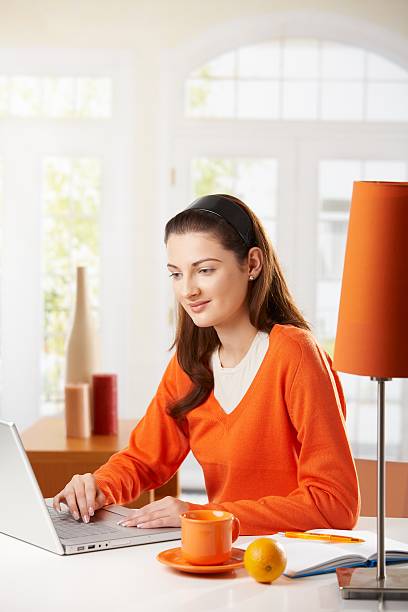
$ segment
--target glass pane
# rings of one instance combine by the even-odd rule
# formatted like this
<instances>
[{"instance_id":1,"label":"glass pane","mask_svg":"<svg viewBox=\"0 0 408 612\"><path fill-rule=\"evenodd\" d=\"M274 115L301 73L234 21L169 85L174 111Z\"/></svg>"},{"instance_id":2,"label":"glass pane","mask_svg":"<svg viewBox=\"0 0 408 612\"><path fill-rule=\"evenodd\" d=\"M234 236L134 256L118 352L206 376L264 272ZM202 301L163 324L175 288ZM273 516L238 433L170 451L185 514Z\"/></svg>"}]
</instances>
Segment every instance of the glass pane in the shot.
<instances>
[{"instance_id":1,"label":"glass pane","mask_svg":"<svg viewBox=\"0 0 408 612\"><path fill-rule=\"evenodd\" d=\"M317 274L318 278L316 300L316 330L319 340L328 352L332 355L337 322L337 315L340 296L341 278L343 269L348 220L348 214L352 193L353 181L362 179L362 162L358 160L320 160L318 168L319 205Z\"/></svg>"},{"instance_id":2,"label":"glass pane","mask_svg":"<svg viewBox=\"0 0 408 612\"><path fill-rule=\"evenodd\" d=\"M65 347L74 306L76 265L86 265L88 271L91 303L93 304L95 319L98 320L98 304L99 224L101 181L101 162L96 159L47 158L44 163L43 250L44 271L42 284L44 304L44 341L42 365L43 383L43 404L46 414L53 414L62 407L63 399L65 360Z\"/></svg>"},{"instance_id":3,"label":"glass pane","mask_svg":"<svg viewBox=\"0 0 408 612\"><path fill-rule=\"evenodd\" d=\"M193 197L214 193L229 193L241 199L250 206L259 217L267 230L272 240L276 241L276 223L275 219L277 203L277 159L248 159L236 158L232 159L196 158L191 161L191 188Z\"/></svg>"},{"instance_id":4,"label":"glass pane","mask_svg":"<svg viewBox=\"0 0 408 612\"><path fill-rule=\"evenodd\" d=\"M112 84L111 79L103 78L77 78L76 107L77 115L82 117L105 118L111 116L111 110Z\"/></svg>"},{"instance_id":5,"label":"glass pane","mask_svg":"<svg viewBox=\"0 0 408 612\"><path fill-rule=\"evenodd\" d=\"M103 118L112 116L112 79L104 78L47 77L43 78L37 77L19 76L10 78L0 77L0 116L31 117L63 118L68 117Z\"/></svg>"},{"instance_id":6,"label":"glass pane","mask_svg":"<svg viewBox=\"0 0 408 612\"><path fill-rule=\"evenodd\" d=\"M361 377L345 373L339 373L345 395L350 399L356 399L359 395L359 387L360 383L363 379Z\"/></svg>"},{"instance_id":7,"label":"glass pane","mask_svg":"<svg viewBox=\"0 0 408 612\"><path fill-rule=\"evenodd\" d=\"M3 220L4 216L3 193L3 163L0 158L0 297L3 283ZM1 417L1 412L3 381L3 359L2 336L3 338L2 329L2 320L1 299L0 302L0 415Z\"/></svg>"},{"instance_id":8,"label":"glass pane","mask_svg":"<svg viewBox=\"0 0 408 612\"><path fill-rule=\"evenodd\" d=\"M318 308L316 332L319 339L327 352L332 356L337 323L337 316L340 297L341 284L340 280L328 280L324 281L319 281L317 287L317 298Z\"/></svg>"},{"instance_id":9,"label":"glass pane","mask_svg":"<svg viewBox=\"0 0 408 612\"><path fill-rule=\"evenodd\" d=\"M401 401L403 396L403 389L406 384L406 380L396 379L387 382L386 396L387 400L391 401L394 404Z\"/></svg>"},{"instance_id":10,"label":"glass pane","mask_svg":"<svg viewBox=\"0 0 408 612\"><path fill-rule=\"evenodd\" d=\"M374 403L376 399L376 387L373 388L372 381L367 377L361 377L353 375L346 375L349 379L353 381L353 388L350 396L354 401L364 403Z\"/></svg>"},{"instance_id":11,"label":"glass pane","mask_svg":"<svg viewBox=\"0 0 408 612\"><path fill-rule=\"evenodd\" d=\"M363 107L364 91L362 83L340 82L322 82L322 119L331 120L363 120Z\"/></svg>"},{"instance_id":12,"label":"glass pane","mask_svg":"<svg viewBox=\"0 0 408 612\"><path fill-rule=\"evenodd\" d=\"M235 52L228 52L217 57L191 73L191 77L196 78L228 77L232 78L235 74L235 60L236 62Z\"/></svg>"},{"instance_id":13,"label":"glass pane","mask_svg":"<svg viewBox=\"0 0 408 612\"><path fill-rule=\"evenodd\" d=\"M0 158L0 274L1 276L2 264L2 258L3 238L3 217L4 213L3 204L3 163ZM1 332L0 334L0 340L1 338ZM1 290L0 295L1 297Z\"/></svg>"},{"instance_id":14,"label":"glass pane","mask_svg":"<svg viewBox=\"0 0 408 612\"><path fill-rule=\"evenodd\" d=\"M324 42L322 44L321 67L323 79L352 79L363 80L364 76L364 60L365 50L354 47L339 44Z\"/></svg>"},{"instance_id":15,"label":"glass pane","mask_svg":"<svg viewBox=\"0 0 408 612\"><path fill-rule=\"evenodd\" d=\"M6 115L8 111L9 103L9 79L5 77L0 77L0 118Z\"/></svg>"},{"instance_id":16,"label":"glass pane","mask_svg":"<svg viewBox=\"0 0 408 612\"><path fill-rule=\"evenodd\" d=\"M279 82L263 82L247 81L245 82L238 82L238 108L237 113L239 118L278 118L279 92Z\"/></svg>"},{"instance_id":17,"label":"glass pane","mask_svg":"<svg viewBox=\"0 0 408 612\"><path fill-rule=\"evenodd\" d=\"M244 202L248 202L248 206L253 207L255 213L262 218L270 218L276 216L277 208L277 160L273 159L246 159L237 161L236 166L236 179L235 184L236 192L240 194Z\"/></svg>"},{"instance_id":18,"label":"glass pane","mask_svg":"<svg viewBox=\"0 0 408 612\"><path fill-rule=\"evenodd\" d=\"M32 116L39 116L42 111L42 84L40 79L31 77L13 77L11 80L10 103L10 115L25 117Z\"/></svg>"},{"instance_id":19,"label":"glass pane","mask_svg":"<svg viewBox=\"0 0 408 612\"><path fill-rule=\"evenodd\" d=\"M377 438L377 415L376 402L368 404L359 403L358 408L359 415L358 419L359 423L358 432L358 441L361 446L363 452L368 450L375 442ZM401 440L401 413L400 409L391 408L390 402L387 402L387 459L392 446L398 446ZM373 387L375 393L377 385L374 381L370 381Z\"/></svg>"},{"instance_id":20,"label":"glass pane","mask_svg":"<svg viewBox=\"0 0 408 612\"><path fill-rule=\"evenodd\" d=\"M259 44L246 47L242 47L238 49L238 78L253 77L276 78L280 75L281 52L281 46L279 41L273 43Z\"/></svg>"},{"instance_id":21,"label":"glass pane","mask_svg":"<svg viewBox=\"0 0 408 612\"><path fill-rule=\"evenodd\" d=\"M75 113L75 80L72 78L66 77L68 78L48 78L44 79L44 92L43 111L46 117L72 117Z\"/></svg>"},{"instance_id":22,"label":"glass pane","mask_svg":"<svg viewBox=\"0 0 408 612\"><path fill-rule=\"evenodd\" d=\"M372 53L367 53L367 72L369 80L374 79L398 81L408 81L408 72L397 64L383 57Z\"/></svg>"},{"instance_id":23,"label":"glass pane","mask_svg":"<svg viewBox=\"0 0 408 612\"><path fill-rule=\"evenodd\" d=\"M376 442L377 438L376 427L376 405L377 383L368 378L343 373L339 373L340 377L347 400L347 427L351 440L354 454L359 457L376 458ZM387 421L387 438L386 449L387 459L392 460L406 459L403 455L403 430L401 418L401 405L403 390L407 382L396 379L386 383ZM365 427L368 418L367 430L363 435L362 431Z\"/></svg>"},{"instance_id":24,"label":"glass pane","mask_svg":"<svg viewBox=\"0 0 408 612\"><path fill-rule=\"evenodd\" d=\"M402 161L374 160L372 161L365 161L363 165L364 171L364 180L395 181L406 181L408 177L407 168L407 163Z\"/></svg>"},{"instance_id":25,"label":"glass pane","mask_svg":"<svg viewBox=\"0 0 408 612\"><path fill-rule=\"evenodd\" d=\"M189 116L216 117L233 117L235 100L234 81L191 80L186 83L187 88L186 95L187 112Z\"/></svg>"},{"instance_id":26,"label":"glass pane","mask_svg":"<svg viewBox=\"0 0 408 612\"><path fill-rule=\"evenodd\" d=\"M317 82L304 82L300 83L292 82L283 82L283 118L288 119L317 119L318 87Z\"/></svg>"},{"instance_id":27,"label":"glass pane","mask_svg":"<svg viewBox=\"0 0 408 612\"><path fill-rule=\"evenodd\" d=\"M367 88L367 120L408 121L408 84L402 83L368 83Z\"/></svg>"},{"instance_id":28,"label":"glass pane","mask_svg":"<svg viewBox=\"0 0 408 612\"><path fill-rule=\"evenodd\" d=\"M71 198L72 202L71 211L74 216L80 218L96 218L100 205L100 172L101 164L100 160L93 158L81 158L83 159L73 161L72 169L71 192Z\"/></svg>"},{"instance_id":29,"label":"glass pane","mask_svg":"<svg viewBox=\"0 0 408 612\"><path fill-rule=\"evenodd\" d=\"M293 78L312 79L319 77L319 52L318 41L310 39L292 39L283 42L283 79Z\"/></svg>"},{"instance_id":30,"label":"glass pane","mask_svg":"<svg viewBox=\"0 0 408 612\"><path fill-rule=\"evenodd\" d=\"M318 231L318 244L319 254L318 277L321 279L335 279L340 280L342 276L344 260L348 220L336 220L320 221Z\"/></svg>"},{"instance_id":31,"label":"glass pane","mask_svg":"<svg viewBox=\"0 0 408 612\"><path fill-rule=\"evenodd\" d=\"M271 242L274 248L276 248L277 240L277 225L276 221L268 219L261 219L262 223ZM258 214L256 210L254 207L254 211Z\"/></svg>"},{"instance_id":32,"label":"glass pane","mask_svg":"<svg viewBox=\"0 0 408 612\"><path fill-rule=\"evenodd\" d=\"M231 160L210 158L198 158L191 161L192 193L193 197L198 197L209 194L220 193L232 193L234 178L234 165Z\"/></svg>"},{"instance_id":33,"label":"glass pane","mask_svg":"<svg viewBox=\"0 0 408 612\"><path fill-rule=\"evenodd\" d=\"M364 179L362 172L362 163L358 160L322 160L319 164L319 200L321 204L321 209L325 211L341 211L348 212L351 199L353 185L353 181Z\"/></svg>"},{"instance_id":34,"label":"glass pane","mask_svg":"<svg viewBox=\"0 0 408 612\"><path fill-rule=\"evenodd\" d=\"M387 458L395 460L404 458L401 457L404 439L406 433L406 429L403 426L404 421L402 417L406 408L401 402L396 403L391 401L388 394L388 382L387 385L386 394L387 410L386 432L387 438ZM376 440L377 436L373 439Z\"/></svg>"}]
</instances>

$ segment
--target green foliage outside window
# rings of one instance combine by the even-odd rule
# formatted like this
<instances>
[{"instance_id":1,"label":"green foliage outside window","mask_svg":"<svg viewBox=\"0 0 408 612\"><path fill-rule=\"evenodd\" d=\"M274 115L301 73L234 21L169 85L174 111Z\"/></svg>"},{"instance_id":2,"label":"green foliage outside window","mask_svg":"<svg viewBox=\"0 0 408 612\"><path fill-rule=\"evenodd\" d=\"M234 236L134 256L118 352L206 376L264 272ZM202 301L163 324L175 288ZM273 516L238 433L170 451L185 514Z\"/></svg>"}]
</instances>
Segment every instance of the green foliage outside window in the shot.
<instances>
[{"instance_id":1,"label":"green foliage outside window","mask_svg":"<svg viewBox=\"0 0 408 612\"><path fill-rule=\"evenodd\" d=\"M8 76L0 74L0 117L44 117L48 118L105 119L110 117L112 113L112 79L102 77L68 77Z\"/></svg>"},{"instance_id":2,"label":"green foliage outside window","mask_svg":"<svg viewBox=\"0 0 408 612\"><path fill-rule=\"evenodd\" d=\"M210 91L211 86L210 81L205 82L205 79L209 79L211 76L210 72L206 66L203 66L198 72L196 76L204 80L190 81L188 91L188 96L187 107L192 111L201 109L205 109Z\"/></svg>"},{"instance_id":3,"label":"green foliage outside window","mask_svg":"<svg viewBox=\"0 0 408 612\"><path fill-rule=\"evenodd\" d=\"M235 173L234 165L232 161L227 159L205 158L197 158L192 161L192 172L193 194L197 197L214 193L232 192L233 181Z\"/></svg>"},{"instance_id":4,"label":"green foliage outside window","mask_svg":"<svg viewBox=\"0 0 408 612\"><path fill-rule=\"evenodd\" d=\"M53 412L63 400L65 364L65 349L75 303L76 265L83 265L87 266L91 302L97 319L98 293L99 237L99 221L101 169L99 160L84 158L77 159L57 158L48 158L44 165L43 259L44 338L43 355L43 404L54 406L47 410Z\"/></svg>"},{"instance_id":5,"label":"green foliage outside window","mask_svg":"<svg viewBox=\"0 0 408 612\"><path fill-rule=\"evenodd\" d=\"M277 165L276 160L267 158L245 158L241 157L223 158L212 158L202 157L193 159L191 163L191 187L193 198L213 193L222 193L231 194L248 203L260 219L273 242L276 236L277 183Z\"/></svg>"}]
</instances>

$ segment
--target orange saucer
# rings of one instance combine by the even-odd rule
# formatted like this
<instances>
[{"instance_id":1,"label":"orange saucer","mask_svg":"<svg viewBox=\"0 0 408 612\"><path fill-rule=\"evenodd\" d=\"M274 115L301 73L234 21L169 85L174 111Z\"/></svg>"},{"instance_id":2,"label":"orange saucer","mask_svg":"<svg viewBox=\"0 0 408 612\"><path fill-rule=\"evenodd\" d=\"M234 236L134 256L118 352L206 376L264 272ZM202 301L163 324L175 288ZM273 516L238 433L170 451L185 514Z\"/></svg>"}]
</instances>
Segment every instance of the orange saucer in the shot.
<instances>
[{"instance_id":1,"label":"orange saucer","mask_svg":"<svg viewBox=\"0 0 408 612\"><path fill-rule=\"evenodd\" d=\"M219 565L194 565L188 562L183 558L180 547L163 551L156 556L157 560L162 563L178 570L187 572L205 574L227 572L244 566L243 558L246 551L238 548L232 548L230 559Z\"/></svg>"}]
</instances>

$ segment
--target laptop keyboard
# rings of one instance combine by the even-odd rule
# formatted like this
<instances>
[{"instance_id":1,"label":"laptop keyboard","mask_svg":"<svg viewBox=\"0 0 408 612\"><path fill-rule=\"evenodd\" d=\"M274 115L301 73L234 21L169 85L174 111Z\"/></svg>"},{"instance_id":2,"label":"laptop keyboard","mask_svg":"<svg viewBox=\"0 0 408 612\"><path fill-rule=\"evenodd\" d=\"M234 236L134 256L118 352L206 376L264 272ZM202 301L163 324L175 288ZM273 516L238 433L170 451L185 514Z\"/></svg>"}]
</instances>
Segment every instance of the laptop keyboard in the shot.
<instances>
[{"instance_id":1,"label":"laptop keyboard","mask_svg":"<svg viewBox=\"0 0 408 612\"><path fill-rule=\"evenodd\" d=\"M109 525L106 521L92 522L92 517L90 523L85 523L81 521L76 521L68 511L64 512L58 512L53 508L47 506L47 508L59 537L66 539L69 538L73 538L112 534L118 534L120 528Z\"/></svg>"}]
</instances>

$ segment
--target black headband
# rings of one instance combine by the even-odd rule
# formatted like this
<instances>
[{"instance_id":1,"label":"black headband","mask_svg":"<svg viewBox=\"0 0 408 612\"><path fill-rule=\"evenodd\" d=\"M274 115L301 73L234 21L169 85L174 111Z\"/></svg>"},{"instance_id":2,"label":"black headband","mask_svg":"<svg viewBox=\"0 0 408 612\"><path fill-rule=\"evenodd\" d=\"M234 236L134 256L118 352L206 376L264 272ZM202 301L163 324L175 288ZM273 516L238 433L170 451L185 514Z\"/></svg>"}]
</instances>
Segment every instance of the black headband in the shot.
<instances>
[{"instance_id":1,"label":"black headband","mask_svg":"<svg viewBox=\"0 0 408 612\"><path fill-rule=\"evenodd\" d=\"M254 245L255 238L251 219L242 207L230 200L227 196L216 194L201 197L195 200L192 204L188 206L186 210L195 209L212 213L222 218L238 233L248 248Z\"/></svg>"}]
</instances>

